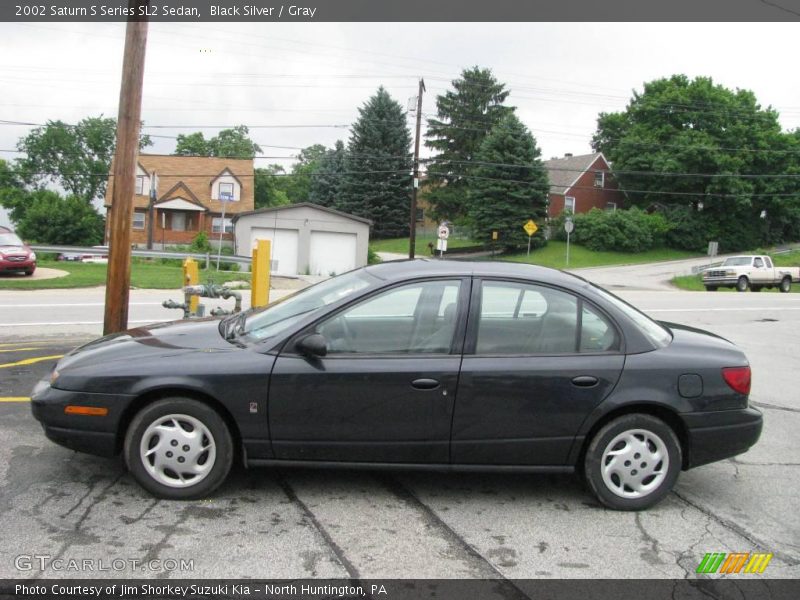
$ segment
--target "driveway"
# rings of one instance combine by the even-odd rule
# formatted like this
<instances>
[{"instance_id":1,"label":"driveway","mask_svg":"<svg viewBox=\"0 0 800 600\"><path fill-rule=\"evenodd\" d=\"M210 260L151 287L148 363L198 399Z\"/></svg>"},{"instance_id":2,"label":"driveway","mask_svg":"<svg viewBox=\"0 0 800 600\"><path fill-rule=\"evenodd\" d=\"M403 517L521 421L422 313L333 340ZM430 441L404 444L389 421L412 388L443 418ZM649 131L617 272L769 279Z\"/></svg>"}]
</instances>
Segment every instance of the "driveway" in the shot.
<instances>
[{"instance_id":1,"label":"driveway","mask_svg":"<svg viewBox=\"0 0 800 600\"><path fill-rule=\"evenodd\" d=\"M633 265L621 265L574 269L567 269L571 272L587 279L603 287L615 289L662 291L673 291L677 289L669 282L675 276L692 274L692 268L707 265L713 262L719 262L719 258L711 259L707 257L701 257L692 259Z\"/></svg>"}]
</instances>

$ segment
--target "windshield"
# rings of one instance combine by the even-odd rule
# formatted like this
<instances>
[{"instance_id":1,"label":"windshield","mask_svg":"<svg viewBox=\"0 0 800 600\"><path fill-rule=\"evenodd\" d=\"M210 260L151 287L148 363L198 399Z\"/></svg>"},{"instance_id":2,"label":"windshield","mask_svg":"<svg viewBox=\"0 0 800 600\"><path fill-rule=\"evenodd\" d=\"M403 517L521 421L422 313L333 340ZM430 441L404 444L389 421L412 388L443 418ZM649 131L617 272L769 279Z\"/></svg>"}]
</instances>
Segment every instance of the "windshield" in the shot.
<instances>
[{"instance_id":1,"label":"windshield","mask_svg":"<svg viewBox=\"0 0 800 600\"><path fill-rule=\"evenodd\" d=\"M264 308L249 313L241 333L252 341L259 341L278 335L307 315L315 312L374 283L378 279L362 270L357 270L327 280L293 294Z\"/></svg>"},{"instance_id":2,"label":"windshield","mask_svg":"<svg viewBox=\"0 0 800 600\"><path fill-rule=\"evenodd\" d=\"M642 312L618 297L604 289L592 284L595 290L603 296L608 301L621 311L637 325L639 329L652 343L658 347L665 347L671 342L672 337L669 331L657 322Z\"/></svg>"},{"instance_id":3,"label":"windshield","mask_svg":"<svg viewBox=\"0 0 800 600\"><path fill-rule=\"evenodd\" d=\"M12 233L0 233L0 246L23 246L24 244L16 234Z\"/></svg>"},{"instance_id":4,"label":"windshield","mask_svg":"<svg viewBox=\"0 0 800 600\"><path fill-rule=\"evenodd\" d=\"M749 266L751 263L752 257L746 256L740 256L738 257L732 257L725 259L721 266Z\"/></svg>"}]
</instances>

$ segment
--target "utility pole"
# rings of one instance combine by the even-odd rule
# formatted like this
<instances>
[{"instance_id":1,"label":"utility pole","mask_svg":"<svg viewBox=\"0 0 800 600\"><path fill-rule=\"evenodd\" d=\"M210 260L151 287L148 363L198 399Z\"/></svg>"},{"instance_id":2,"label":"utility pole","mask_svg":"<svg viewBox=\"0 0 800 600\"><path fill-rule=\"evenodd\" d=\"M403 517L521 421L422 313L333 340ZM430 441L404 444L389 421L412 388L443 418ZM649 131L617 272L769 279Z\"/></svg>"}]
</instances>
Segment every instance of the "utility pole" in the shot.
<instances>
[{"instance_id":1,"label":"utility pole","mask_svg":"<svg viewBox=\"0 0 800 600\"><path fill-rule=\"evenodd\" d=\"M414 154L414 171L413 176L410 215L409 258L414 260L415 256L416 230L417 195L419 184L419 155L421 124L421 117L423 93L426 89L424 83L424 79L420 78L419 83L419 88L417 100L415 145Z\"/></svg>"},{"instance_id":2,"label":"utility pole","mask_svg":"<svg viewBox=\"0 0 800 600\"><path fill-rule=\"evenodd\" d=\"M141 116L141 108L145 55L148 23L146 19L134 16L137 20L127 21L118 114L116 145L113 173L113 190L109 221L109 258L107 270L104 322L104 335L127 329L130 280L131 234L131 223ZM139 6L149 6L151 0L129 0L129 7L134 8L134 14L139 15Z\"/></svg>"}]
</instances>

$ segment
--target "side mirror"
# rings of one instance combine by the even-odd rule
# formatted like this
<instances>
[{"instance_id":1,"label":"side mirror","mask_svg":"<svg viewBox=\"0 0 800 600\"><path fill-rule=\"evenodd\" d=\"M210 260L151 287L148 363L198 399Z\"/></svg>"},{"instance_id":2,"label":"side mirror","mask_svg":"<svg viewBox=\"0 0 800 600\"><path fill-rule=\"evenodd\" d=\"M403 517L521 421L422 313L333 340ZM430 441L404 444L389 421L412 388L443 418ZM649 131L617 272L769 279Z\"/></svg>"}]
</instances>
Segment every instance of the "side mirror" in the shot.
<instances>
[{"instance_id":1,"label":"side mirror","mask_svg":"<svg viewBox=\"0 0 800 600\"><path fill-rule=\"evenodd\" d=\"M324 336L317 334L310 334L300 339L296 344L296 348L304 355L310 357L324 357L327 353L327 341Z\"/></svg>"}]
</instances>

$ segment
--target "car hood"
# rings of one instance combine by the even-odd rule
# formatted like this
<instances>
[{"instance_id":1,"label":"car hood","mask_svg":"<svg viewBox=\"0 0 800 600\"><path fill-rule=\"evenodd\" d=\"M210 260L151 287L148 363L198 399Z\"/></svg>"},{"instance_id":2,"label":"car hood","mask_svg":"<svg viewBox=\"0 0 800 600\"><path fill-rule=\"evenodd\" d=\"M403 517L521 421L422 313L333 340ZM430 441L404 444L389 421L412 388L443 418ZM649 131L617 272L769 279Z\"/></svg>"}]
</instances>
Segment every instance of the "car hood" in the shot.
<instances>
[{"instance_id":1,"label":"car hood","mask_svg":"<svg viewBox=\"0 0 800 600\"><path fill-rule=\"evenodd\" d=\"M150 358L159 357L168 358L192 352L233 352L238 348L225 340L219 333L219 317L205 319L185 320L162 323L139 327L100 338L77 348L60 360L56 368L60 372L100 363L107 364L111 361L123 360L128 361L146 357Z\"/></svg>"},{"instance_id":2,"label":"car hood","mask_svg":"<svg viewBox=\"0 0 800 600\"><path fill-rule=\"evenodd\" d=\"M0 252L7 253L23 253L25 254L30 253L30 249L26 247L22 246L15 245L11 246L4 245L0 245Z\"/></svg>"}]
</instances>

